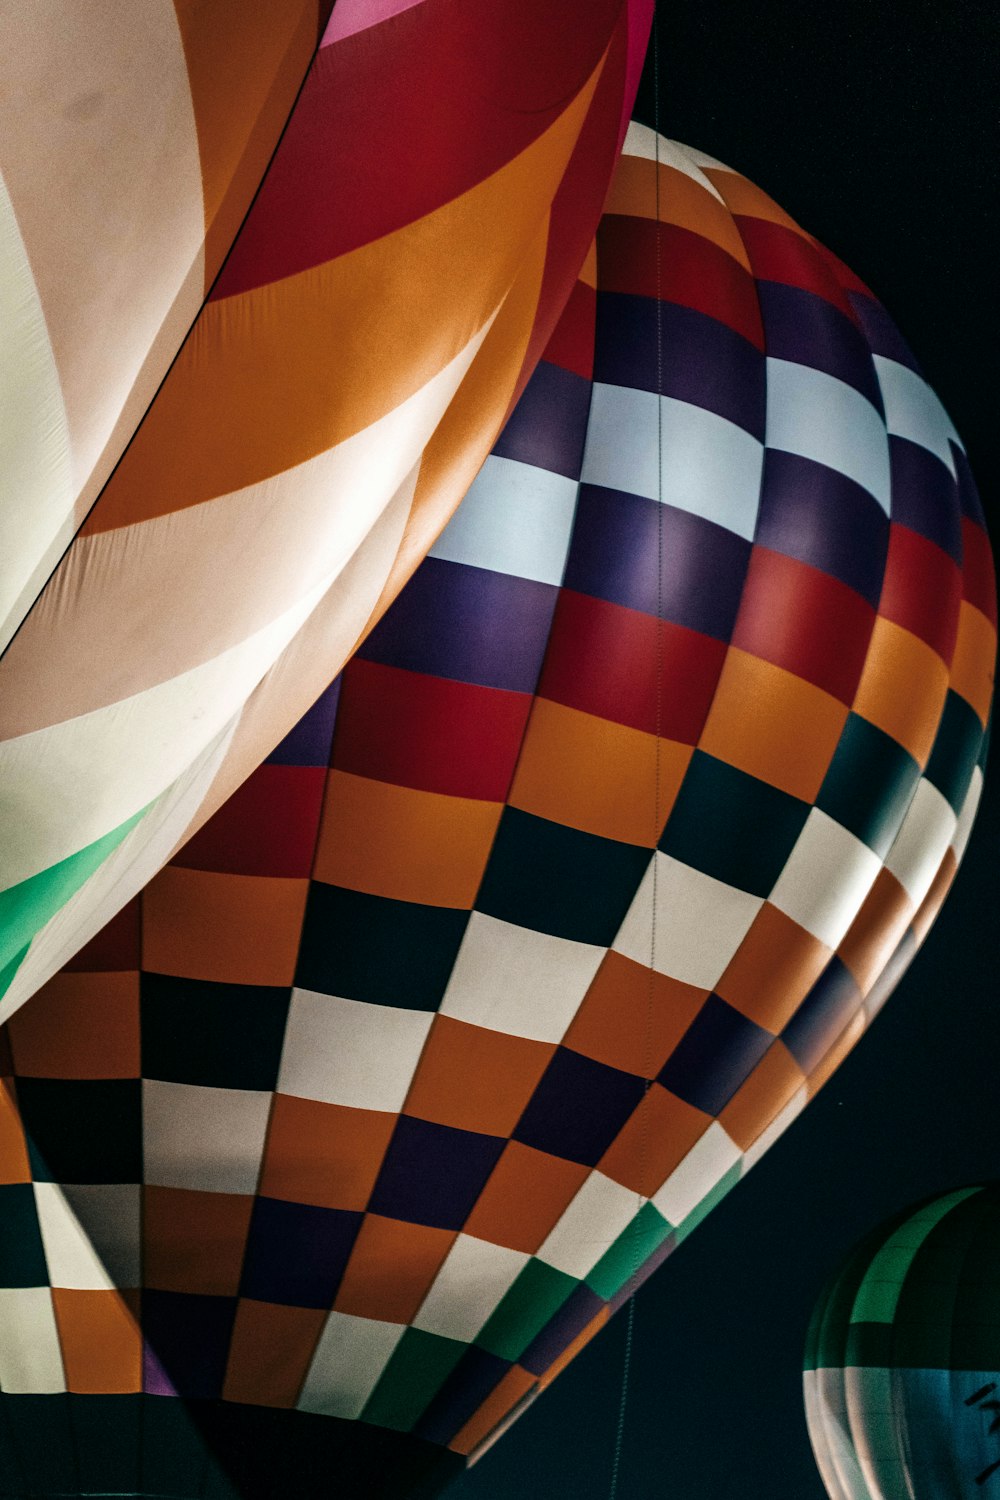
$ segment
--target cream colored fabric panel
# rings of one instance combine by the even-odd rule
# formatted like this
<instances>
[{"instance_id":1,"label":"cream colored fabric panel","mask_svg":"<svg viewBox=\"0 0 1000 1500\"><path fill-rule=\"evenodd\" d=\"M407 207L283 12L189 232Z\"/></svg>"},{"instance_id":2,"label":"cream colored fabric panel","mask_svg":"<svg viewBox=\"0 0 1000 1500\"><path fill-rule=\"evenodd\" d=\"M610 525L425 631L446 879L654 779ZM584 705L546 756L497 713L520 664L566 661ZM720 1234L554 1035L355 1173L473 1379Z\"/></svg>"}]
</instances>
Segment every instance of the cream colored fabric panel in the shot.
<instances>
[{"instance_id":1,"label":"cream colored fabric panel","mask_svg":"<svg viewBox=\"0 0 1000 1500\"><path fill-rule=\"evenodd\" d=\"M118 0L0 0L0 146L5 174L49 328L72 437L75 488L83 487L106 444L163 324L173 315L173 345L194 318L202 298L204 218L200 159L186 64L172 0L146 0L126 6ZM175 350L159 344L160 370L147 372L147 388L153 389Z\"/></svg>"},{"instance_id":2,"label":"cream colored fabric panel","mask_svg":"<svg viewBox=\"0 0 1000 1500\"><path fill-rule=\"evenodd\" d=\"M4 180L0 176L0 650L7 643L20 618L16 606L38 556L71 507L74 494L69 436L60 385L44 315L18 224Z\"/></svg>"}]
</instances>

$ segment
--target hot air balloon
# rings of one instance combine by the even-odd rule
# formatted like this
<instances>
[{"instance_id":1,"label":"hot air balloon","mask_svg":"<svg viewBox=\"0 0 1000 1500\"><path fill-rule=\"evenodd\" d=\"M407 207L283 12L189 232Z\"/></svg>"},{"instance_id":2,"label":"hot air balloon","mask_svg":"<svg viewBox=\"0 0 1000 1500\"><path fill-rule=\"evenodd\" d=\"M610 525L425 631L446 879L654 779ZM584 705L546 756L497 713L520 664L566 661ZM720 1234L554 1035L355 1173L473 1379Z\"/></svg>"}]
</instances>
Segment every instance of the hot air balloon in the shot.
<instances>
[{"instance_id":1,"label":"hot air balloon","mask_svg":"<svg viewBox=\"0 0 1000 1500\"><path fill-rule=\"evenodd\" d=\"M653 0L599 0L528 7L511 0L360 0L337 8L317 49L286 125L275 100L290 106L317 13L302 4L281 7L275 34L295 35L254 55L275 6L177 6L193 16L165 60L152 29L147 63L120 98L113 80L131 67L148 17L124 27L122 43L103 55L104 31L86 30L93 9L61 6L34 31L37 7L17 24L20 53L47 46L66 10L78 13L62 46L98 124L67 127L45 70L17 108L26 116L10 138L19 174L25 138L32 160L87 178L92 153L109 181L94 193L74 178L70 206L109 219L88 262L85 248L69 265L57 253L31 261L36 241L59 244L80 233L78 213L60 237L33 232L35 220L62 212L62 196L41 178L33 199L18 179L4 238L16 265L14 446L24 450L5 506L16 545L9 552L10 637L0 665L0 988L6 1013L19 1004L158 870L190 829L224 799L303 713L414 567L483 462L515 395L535 363L591 242L627 119ZM127 275L103 254L108 239L133 273L147 240L174 234L180 207L138 214L160 192L160 175L182 177L183 212L192 222L134 334ZM152 390L191 316L188 268L201 288L201 242L238 225L237 207L254 198L228 254L158 390ZM160 127L166 166L130 186L143 169L142 110L128 126L134 95L169 92ZM99 385L86 445L61 431L73 381ZM49 352L44 315L50 280L69 309L69 365ZM209 201L239 181L206 229L192 193ZM228 85L231 47L245 50L247 79ZM96 499L88 486L131 440ZM143 244L133 253L120 222L134 215ZM263 172L271 142L282 131L260 184L246 182L252 162ZM90 280L110 281L108 298L91 303ZM178 30L168 0L155 0L164 26ZM78 258L90 268L81 286L71 272ZM77 155L57 149L65 125ZM113 32L117 8L97 7Z\"/></svg>"},{"instance_id":2,"label":"hot air balloon","mask_svg":"<svg viewBox=\"0 0 1000 1500\"><path fill-rule=\"evenodd\" d=\"M26 1254L4 1305L0 1413L8 1412L15 1494L30 1441L64 1457L42 1494L102 1484L100 1433L116 1433L116 1485L152 1488L162 1464L186 1465L184 1483L307 1494L333 1469L347 1494L401 1493L442 1482L496 1438L764 1152L856 1041L932 921L963 851L978 797L995 637L992 561L959 438L884 311L859 281L742 176L632 125L597 240L536 372L467 497L405 589L302 721L131 906L9 1023L7 1181Z\"/></svg>"},{"instance_id":3,"label":"hot air balloon","mask_svg":"<svg viewBox=\"0 0 1000 1500\"><path fill-rule=\"evenodd\" d=\"M1000 1317L997 1306L997 1272L1000 1265L1000 1190L992 1184L947 1193L896 1217L866 1239L825 1289L812 1318L805 1359L804 1386L809 1433L818 1465L832 1500L968 1500L990 1494L989 1481L1000 1472Z\"/></svg>"}]
</instances>

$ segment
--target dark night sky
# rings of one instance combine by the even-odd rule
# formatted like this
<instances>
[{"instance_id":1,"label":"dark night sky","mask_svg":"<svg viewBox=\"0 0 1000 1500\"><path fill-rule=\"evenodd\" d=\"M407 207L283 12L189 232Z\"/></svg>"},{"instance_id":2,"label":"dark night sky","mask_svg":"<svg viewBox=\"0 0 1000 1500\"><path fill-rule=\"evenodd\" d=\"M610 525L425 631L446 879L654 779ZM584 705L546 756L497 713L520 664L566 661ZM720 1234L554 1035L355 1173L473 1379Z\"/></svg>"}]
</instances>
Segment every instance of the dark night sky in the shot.
<instances>
[{"instance_id":1,"label":"dark night sky","mask_svg":"<svg viewBox=\"0 0 1000 1500\"><path fill-rule=\"evenodd\" d=\"M642 1290L636 1299L634 1351L618 1500L822 1500L824 1493L808 1446L801 1400L800 1359L808 1315L827 1275L865 1230L915 1198L1000 1173L1000 1007L997 994L996 853L1000 813L996 743L984 806L956 887L915 966L861 1044L790 1131ZM964 437L995 537L1000 536L998 468L997 178L1000 12L990 0L879 0L830 6L799 0L741 6L733 0L660 0L660 129L746 173L863 277L889 307ZM515 1427L451 1493L464 1500L608 1500L623 1361L625 1318L623 1314L596 1339ZM636 115L654 124L652 68L648 65Z\"/></svg>"}]
</instances>

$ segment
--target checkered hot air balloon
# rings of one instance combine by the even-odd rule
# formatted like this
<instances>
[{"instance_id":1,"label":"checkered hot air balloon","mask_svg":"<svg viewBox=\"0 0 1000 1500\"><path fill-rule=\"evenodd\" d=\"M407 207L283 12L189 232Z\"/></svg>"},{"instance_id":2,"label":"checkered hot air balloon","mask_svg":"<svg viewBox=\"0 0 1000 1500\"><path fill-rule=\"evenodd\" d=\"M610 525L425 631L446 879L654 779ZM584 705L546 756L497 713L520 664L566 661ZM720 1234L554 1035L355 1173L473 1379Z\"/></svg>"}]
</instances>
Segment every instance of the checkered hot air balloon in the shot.
<instances>
[{"instance_id":1,"label":"checkered hot air balloon","mask_svg":"<svg viewBox=\"0 0 1000 1500\"><path fill-rule=\"evenodd\" d=\"M111 916L292 726L392 598L470 484L550 332L593 236L638 79L653 0L547 0L347 0L326 24L329 2L147 0L140 8L55 0L5 16L0 104L0 321L4 458L0 504L0 985L7 1015Z\"/></svg>"},{"instance_id":2,"label":"checkered hot air balloon","mask_svg":"<svg viewBox=\"0 0 1000 1500\"><path fill-rule=\"evenodd\" d=\"M1000 1189L991 1185L950 1192L896 1217L865 1240L826 1288L813 1313L805 1359L804 1386L808 1428L816 1460L832 1500L980 1500L1000 1472L1000 1317L996 1298L1000 1264Z\"/></svg>"},{"instance_id":3,"label":"checkered hot air balloon","mask_svg":"<svg viewBox=\"0 0 1000 1500\"><path fill-rule=\"evenodd\" d=\"M116 1485L139 1489L169 1470L178 1493L311 1494L332 1468L347 1495L429 1493L503 1431L767 1148L851 1048L913 955L955 875L978 799L995 639L992 563L960 440L884 311L857 279L742 176L633 125L594 247L537 370L466 499L398 599L308 715L115 923L10 1021L5 1150L10 1256L0 1307L0 1417L9 1419L8 1492L31 1442L53 1455L41 1494L99 1485L113 1432Z\"/></svg>"}]
</instances>

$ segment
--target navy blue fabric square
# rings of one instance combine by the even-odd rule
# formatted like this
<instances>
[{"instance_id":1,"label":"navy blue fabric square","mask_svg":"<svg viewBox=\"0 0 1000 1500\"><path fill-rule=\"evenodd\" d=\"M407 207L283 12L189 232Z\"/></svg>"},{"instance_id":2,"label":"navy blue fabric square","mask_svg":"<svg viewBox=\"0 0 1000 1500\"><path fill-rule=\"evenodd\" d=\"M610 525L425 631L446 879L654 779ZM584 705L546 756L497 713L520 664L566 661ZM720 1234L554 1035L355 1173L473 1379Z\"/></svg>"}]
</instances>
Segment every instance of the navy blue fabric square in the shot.
<instances>
[{"instance_id":1,"label":"navy blue fabric square","mask_svg":"<svg viewBox=\"0 0 1000 1500\"><path fill-rule=\"evenodd\" d=\"M868 342L857 326L828 300L807 290L777 282L757 281L756 287L764 329L768 356L817 369L848 384L868 399L884 419L884 406Z\"/></svg>"},{"instance_id":2,"label":"navy blue fabric square","mask_svg":"<svg viewBox=\"0 0 1000 1500\"><path fill-rule=\"evenodd\" d=\"M590 406L591 382L582 376L542 359L493 447L493 454L576 479L580 474Z\"/></svg>"},{"instance_id":3,"label":"navy blue fabric square","mask_svg":"<svg viewBox=\"0 0 1000 1500\"><path fill-rule=\"evenodd\" d=\"M774 1037L713 993L708 998L659 1074L657 1081L671 1092L695 1107L712 1116L718 1115L748 1077L771 1045Z\"/></svg>"},{"instance_id":4,"label":"navy blue fabric square","mask_svg":"<svg viewBox=\"0 0 1000 1500\"><path fill-rule=\"evenodd\" d=\"M511 923L579 942L608 947L613 941L650 859L648 850L590 834L505 806L475 905L477 910Z\"/></svg>"},{"instance_id":5,"label":"navy blue fabric square","mask_svg":"<svg viewBox=\"0 0 1000 1500\"><path fill-rule=\"evenodd\" d=\"M938 545L960 566L962 562L961 512L958 505L956 480L944 462L921 445L890 433L889 444L891 475L891 518L894 523L902 524Z\"/></svg>"},{"instance_id":6,"label":"navy blue fabric square","mask_svg":"<svg viewBox=\"0 0 1000 1500\"><path fill-rule=\"evenodd\" d=\"M18 1288L46 1286L49 1281L46 1261L38 1222L33 1188L31 1183L0 1185L0 1288Z\"/></svg>"},{"instance_id":7,"label":"navy blue fabric square","mask_svg":"<svg viewBox=\"0 0 1000 1500\"><path fill-rule=\"evenodd\" d=\"M765 452L755 543L814 567L850 586L876 609L881 595L890 531L890 520L874 498L861 486L832 468L801 456L769 448Z\"/></svg>"},{"instance_id":8,"label":"navy blue fabric square","mask_svg":"<svg viewBox=\"0 0 1000 1500\"><path fill-rule=\"evenodd\" d=\"M476 1346L470 1346L448 1377L414 1429L418 1437L445 1446L476 1412L512 1366L511 1362Z\"/></svg>"},{"instance_id":9,"label":"navy blue fabric square","mask_svg":"<svg viewBox=\"0 0 1000 1500\"><path fill-rule=\"evenodd\" d=\"M837 955L833 955L824 971L795 1014L782 1031L781 1039L804 1072L808 1074L817 1066L862 1004L862 995L852 975Z\"/></svg>"},{"instance_id":10,"label":"navy blue fabric square","mask_svg":"<svg viewBox=\"0 0 1000 1500\"><path fill-rule=\"evenodd\" d=\"M733 887L766 898L781 873L810 811L809 804L701 751L696 749L658 846L664 853Z\"/></svg>"},{"instance_id":11,"label":"navy blue fabric square","mask_svg":"<svg viewBox=\"0 0 1000 1500\"><path fill-rule=\"evenodd\" d=\"M952 441L950 446L957 476L959 506L963 516L986 530L987 524L980 496L966 454Z\"/></svg>"},{"instance_id":12,"label":"navy blue fabric square","mask_svg":"<svg viewBox=\"0 0 1000 1500\"><path fill-rule=\"evenodd\" d=\"M880 303L870 296L860 292L848 292L848 299L857 316L865 338L874 353L903 365L918 374L922 374L919 364L894 323Z\"/></svg>"},{"instance_id":13,"label":"navy blue fabric square","mask_svg":"<svg viewBox=\"0 0 1000 1500\"><path fill-rule=\"evenodd\" d=\"M220 1396L225 1374L237 1303L236 1298L147 1290L142 1292L142 1325L146 1343L179 1396L193 1398L215 1398Z\"/></svg>"},{"instance_id":14,"label":"navy blue fabric square","mask_svg":"<svg viewBox=\"0 0 1000 1500\"><path fill-rule=\"evenodd\" d=\"M300 766L327 766L329 762L342 678L338 676L324 691L303 717L267 758L267 763Z\"/></svg>"},{"instance_id":15,"label":"navy blue fabric square","mask_svg":"<svg viewBox=\"0 0 1000 1500\"><path fill-rule=\"evenodd\" d=\"M398 1120L369 1203L369 1211L403 1221L454 1230L461 1229L506 1144L504 1139L436 1124L403 1114Z\"/></svg>"},{"instance_id":16,"label":"navy blue fabric square","mask_svg":"<svg viewBox=\"0 0 1000 1500\"><path fill-rule=\"evenodd\" d=\"M648 498L583 484L580 491L564 582L565 588L658 617L723 641L730 640L752 551L751 543L711 521Z\"/></svg>"},{"instance_id":17,"label":"navy blue fabric square","mask_svg":"<svg viewBox=\"0 0 1000 1500\"><path fill-rule=\"evenodd\" d=\"M557 1048L512 1134L512 1138L546 1153L594 1167L642 1100L645 1086L642 1079L565 1048Z\"/></svg>"},{"instance_id":18,"label":"navy blue fabric square","mask_svg":"<svg viewBox=\"0 0 1000 1500\"><path fill-rule=\"evenodd\" d=\"M377 1004L435 1012L444 993L470 913L395 900L312 881L307 901L296 974L296 985L320 993Z\"/></svg>"},{"instance_id":19,"label":"navy blue fabric square","mask_svg":"<svg viewBox=\"0 0 1000 1500\"><path fill-rule=\"evenodd\" d=\"M542 1375L603 1308L605 1302L584 1283L580 1283L556 1311L542 1330L532 1341L521 1355L518 1363L532 1374Z\"/></svg>"},{"instance_id":20,"label":"navy blue fabric square","mask_svg":"<svg viewBox=\"0 0 1000 1500\"><path fill-rule=\"evenodd\" d=\"M851 713L847 719L835 752L817 797L817 806L882 857L887 854L913 797L920 775L919 765L893 738L859 715Z\"/></svg>"},{"instance_id":21,"label":"navy blue fabric square","mask_svg":"<svg viewBox=\"0 0 1000 1500\"><path fill-rule=\"evenodd\" d=\"M18 1078L18 1102L28 1142L31 1171L36 1180L69 1183L138 1183L143 1177L140 1079L80 1080Z\"/></svg>"},{"instance_id":22,"label":"navy blue fabric square","mask_svg":"<svg viewBox=\"0 0 1000 1500\"><path fill-rule=\"evenodd\" d=\"M433 557L426 559L359 651L359 657L386 665L443 678L518 692L535 692L558 594L556 585ZM511 630L510 621L517 620L517 629Z\"/></svg>"},{"instance_id":23,"label":"navy blue fabric square","mask_svg":"<svg viewBox=\"0 0 1000 1500\"><path fill-rule=\"evenodd\" d=\"M198 1085L270 1092L276 1084L290 997L289 988L218 983L143 972L140 979L142 1074L147 1078Z\"/></svg>"},{"instance_id":24,"label":"navy blue fabric square","mask_svg":"<svg viewBox=\"0 0 1000 1500\"><path fill-rule=\"evenodd\" d=\"M258 1196L253 1205L240 1289L243 1297L270 1303L317 1308L331 1307L363 1218L363 1213L333 1209Z\"/></svg>"},{"instance_id":25,"label":"navy blue fabric square","mask_svg":"<svg viewBox=\"0 0 1000 1500\"><path fill-rule=\"evenodd\" d=\"M984 736L983 727L971 706L957 693L949 691L925 774L927 778L943 795L957 815L961 811L982 746Z\"/></svg>"}]
</instances>

